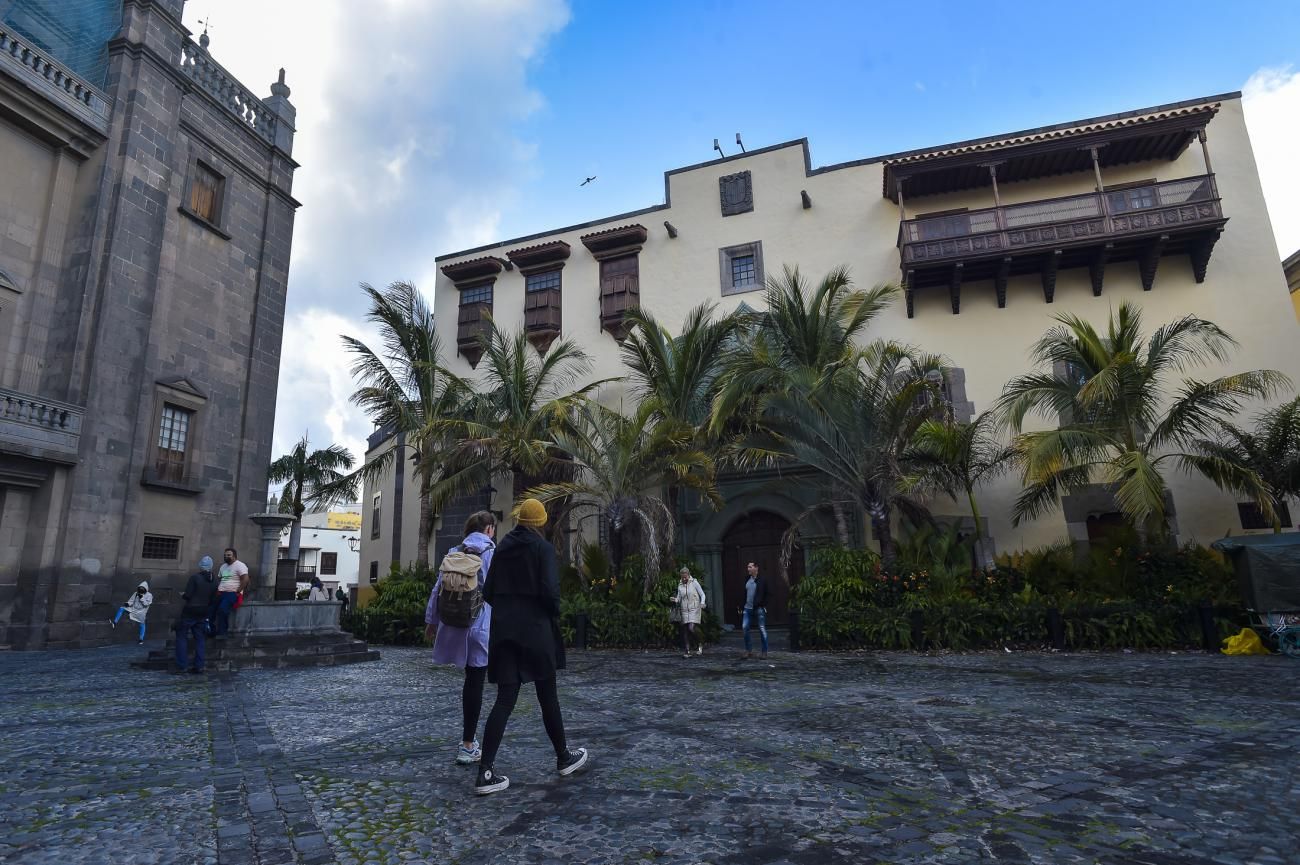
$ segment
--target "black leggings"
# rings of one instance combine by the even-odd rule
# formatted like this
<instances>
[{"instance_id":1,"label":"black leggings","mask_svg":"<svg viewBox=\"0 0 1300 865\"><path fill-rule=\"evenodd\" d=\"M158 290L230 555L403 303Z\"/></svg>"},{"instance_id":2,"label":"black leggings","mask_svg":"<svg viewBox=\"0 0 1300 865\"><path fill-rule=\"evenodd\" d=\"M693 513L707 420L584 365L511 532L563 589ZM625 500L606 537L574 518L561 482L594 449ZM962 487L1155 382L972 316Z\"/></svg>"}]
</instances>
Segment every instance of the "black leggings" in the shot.
<instances>
[{"instance_id":1,"label":"black leggings","mask_svg":"<svg viewBox=\"0 0 1300 865\"><path fill-rule=\"evenodd\" d=\"M497 696L485 726L483 749L480 766L491 769L503 738L507 722L515 706L521 687L520 683L498 684ZM535 682L537 697L541 709L544 726L558 759L568 751L557 691L556 678L552 678Z\"/></svg>"},{"instance_id":2,"label":"black leggings","mask_svg":"<svg viewBox=\"0 0 1300 865\"><path fill-rule=\"evenodd\" d=\"M691 649L690 643L693 637L698 645L702 645L702 636L698 634L696 630L697 626L695 623L680 623L680 627L684 652L689 653Z\"/></svg>"},{"instance_id":3,"label":"black leggings","mask_svg":"<svg viewBox=\"0 0 1300 865\"><path fill-rule=\"evenodd\" d=\"M475 740L478 721L481 713L482 701L487 668L466 666L464 683L462 692L463 726L462 742L471 742Z\"/></svg>"}]
</instances>

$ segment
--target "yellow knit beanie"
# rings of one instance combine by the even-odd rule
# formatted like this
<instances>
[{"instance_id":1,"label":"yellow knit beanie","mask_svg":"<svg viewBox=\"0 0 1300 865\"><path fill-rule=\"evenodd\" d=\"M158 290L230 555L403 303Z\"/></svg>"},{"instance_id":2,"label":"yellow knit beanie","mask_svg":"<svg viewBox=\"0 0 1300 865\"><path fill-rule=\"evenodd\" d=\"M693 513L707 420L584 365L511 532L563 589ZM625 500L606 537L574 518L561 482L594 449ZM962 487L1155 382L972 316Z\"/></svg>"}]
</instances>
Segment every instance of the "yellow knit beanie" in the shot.
<instances>
[{"instance_id":1,"label":"yellow knit beanie","mask_svg":"<svg viewBox=\"0 0 1300 865\"><path fill-rule=\"evenodd\" d=\"M533 528L539 528L545 525L548 519L546 510L542 503L534 498L527 498L519 505L517 520L519 524Z\"/></svg>"}]
</instances>

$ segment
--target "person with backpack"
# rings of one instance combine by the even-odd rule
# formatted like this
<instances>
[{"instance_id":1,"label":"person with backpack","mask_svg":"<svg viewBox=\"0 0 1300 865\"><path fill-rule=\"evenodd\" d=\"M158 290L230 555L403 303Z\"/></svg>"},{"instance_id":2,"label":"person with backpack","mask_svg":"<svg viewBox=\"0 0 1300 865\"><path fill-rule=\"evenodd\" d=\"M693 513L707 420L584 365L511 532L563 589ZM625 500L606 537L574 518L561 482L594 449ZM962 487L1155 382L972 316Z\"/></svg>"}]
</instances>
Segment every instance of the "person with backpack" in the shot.
<instances>
[{"instance_id":1,"label":"person with backpack","mask_svg":"<svg viewBox=\"0 0 1300 865\"><path fill-rule=\"evenodd\" d=\"M585 748L568 749L557 691L556 672L565 667L565 654L559 626L560 596L556 550L540 531L547 521L546 508L537 500L529 497L518 506L517 525L503 540L494 554L492 578L484 590L484 599L493 606L488 655L488 680L497 685L497 696L485 727L482 754L474 792L483 796L509 788L509 778L495 772L494 762L523 683L534 683L544 726L554 750L558 775L568 776L584 766L589 758Z\"/></svg>"},{"instance_id":2,"label":"person with backpack","mask_svg":"<svg viewBox=\"0 0 1300 865\"><path fill-rule=\"evenodd\" d=\"M463 728L462 737L455 760L456 764L467 765L479 760L482 752L476 736L487 672L491 608L483 602L483 589L495 548L496 516L489 511L479 511L469 517L464 528L464 540L445 555L426 608L426 637L434 640L433 662L463 667L465 675L462 691Z\"/></svg>"}]
</instances>

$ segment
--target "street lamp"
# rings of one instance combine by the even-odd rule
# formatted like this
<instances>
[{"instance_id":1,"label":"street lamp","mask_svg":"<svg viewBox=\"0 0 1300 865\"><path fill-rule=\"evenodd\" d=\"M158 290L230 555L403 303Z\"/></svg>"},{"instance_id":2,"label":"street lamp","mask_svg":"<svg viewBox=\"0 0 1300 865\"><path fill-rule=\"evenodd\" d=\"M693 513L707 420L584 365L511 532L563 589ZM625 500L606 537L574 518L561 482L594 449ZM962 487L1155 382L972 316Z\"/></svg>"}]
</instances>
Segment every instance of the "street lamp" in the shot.
<instances>
[{"instance_id":1,"label":"street lamp","mask_svg":"<svg viewBox=\"0 0 1300 865\"><path fill-rule=\"evenodd\" d=\"M360 545L361 541L359 537L346 537L345 539L350 549L353 552L359 552Z\"/></svg>"}]
</instances>

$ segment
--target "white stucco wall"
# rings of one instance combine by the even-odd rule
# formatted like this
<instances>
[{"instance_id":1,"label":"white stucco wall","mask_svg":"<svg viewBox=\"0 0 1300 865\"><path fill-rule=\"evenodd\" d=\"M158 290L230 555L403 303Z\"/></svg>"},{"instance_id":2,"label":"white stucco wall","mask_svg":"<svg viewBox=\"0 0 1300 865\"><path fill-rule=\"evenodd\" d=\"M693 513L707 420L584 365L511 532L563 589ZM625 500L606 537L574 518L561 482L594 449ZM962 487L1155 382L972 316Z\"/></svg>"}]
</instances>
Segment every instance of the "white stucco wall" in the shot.
<instances>
[{"instance_id":1,"label":"white stucco wall","mask_svg":"<svg viewBox=\"0 0 1300 865\"><path fill-rule=\"evenodd\" d=\"M440 265L487 256L504 257L509 250L555 240L568 241L573 251L563 270L563 336L575 339L594 359L593 378L619 374L621 350L613 338L599 330L599 265L581 243L580 236L627 224L644 224L649 236L640 255L640 303L671 329L678 329L688 310L702 301L713 301L725 312L743 302L761 310L762 291L722 297L717 251L731 245L761 240L767 276L795 263L813 283L834 266L847 265L859 286L899 281L898 206L881 195L883 164L875 162L806 174L804 146L798 142L780 148L692 167L667 175L670 207L480 249L440 260ZM966 371L966 391L977 412L989 408L1009 378L1028 370L1028 349L1052 324L1052 315L1070 312L1100 325L1123 299L1141 304L1148 331L1187 313L1213 320L1243 344L1229 363L1193 372L1202 378L1258 367L1278 368L1300 384L1300 331L1287 292L1238 98L1228 98L1207 128L1209 149L1228 224L1212 255L1205 283L1195 284L1187 254L1162 258L1152 292L1143 292L1135 261L1108 266L1103 296L1093 297L1086 268L1060 271L1053 305L1046 304L1037 276L1015 277L1008 284L1006 309L997 308L992 280L964 284L960 315L952 315L946 290L919 289L912 320L901 301L883 313L870 328L869 336L893 338L945 355ZM1207 541L1240 529L1233 497L1218 493L1207 481L1170 473L1181 539ZM1012 477L982 491L981 506L1001 551L1036 546L1065 538L1067 529L1060 511L1015 528L1011 525L1010 506L1021 485ZM1148 178L1167 180L1205 173L1201 149L1193 143L1176 161L1153 161L1103 171L1107 185ZM1093 175L1091 171L1000 186L1004 204L1092 191ZM507 328L523 327L524 279L517 271L503 271L496 280L493 314ZM726 217L720 215L718 177L744 170L753 172L754 211ZM440 272L433 292L438 328L450 355L455 352L458 293L454 283ZM993 206L991 189L907 201L908 215L960 207L979 208ZM464 358L450 358L452 369L473 380L477 375ZM666 219L678 229L678 238L670 238L662 224ZM800 190L810 193L813 208L802 209ZM621 389L609 388L603 398L618 401Z\"/></svg>"}]
</instances>

